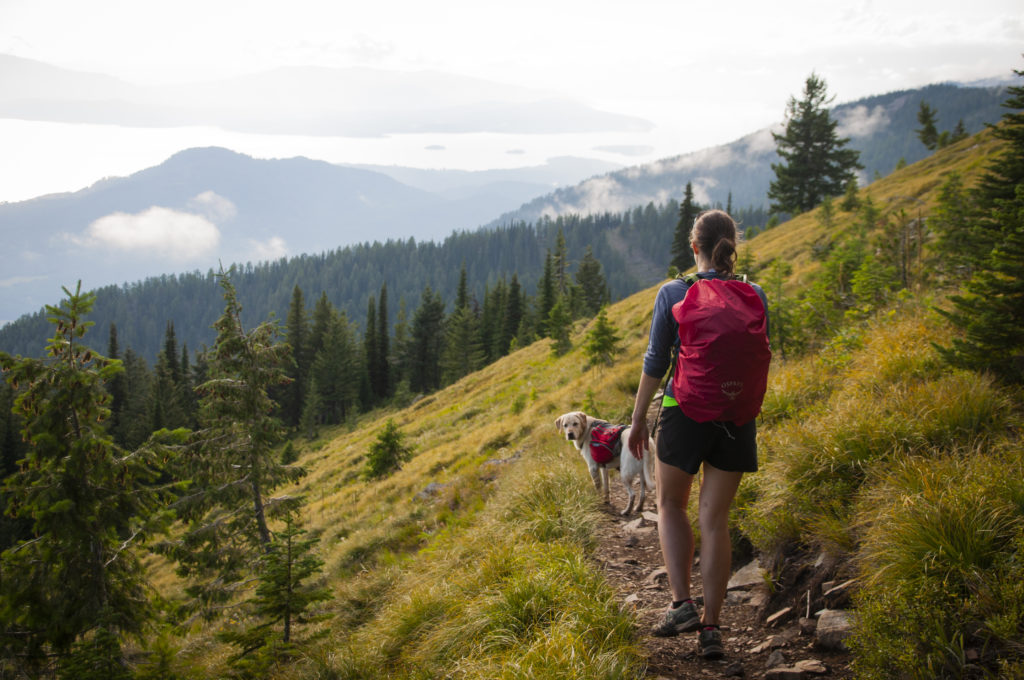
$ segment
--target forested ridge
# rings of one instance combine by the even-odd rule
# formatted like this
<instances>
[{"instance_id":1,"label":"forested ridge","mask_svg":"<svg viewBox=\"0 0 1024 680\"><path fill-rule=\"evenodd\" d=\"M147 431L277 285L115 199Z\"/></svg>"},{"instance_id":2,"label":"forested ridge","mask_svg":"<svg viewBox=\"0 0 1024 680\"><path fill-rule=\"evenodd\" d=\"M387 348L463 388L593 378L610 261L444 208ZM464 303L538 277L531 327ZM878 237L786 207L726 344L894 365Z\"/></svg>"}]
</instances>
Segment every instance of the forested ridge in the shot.
<instances>
[{"instance_id":1,"label":"forested ridge","mask_svg":"<svg viewBox=\"0 0 1024 680\"><path fill-rule=\"evenodd\" d=\"M441 242L406 240L373 241L318 254L306 254L265 263L239 265L235 277L244 320L250 324L274 315L283 320L296 285L312 300L323 294L351 320L363 324L368 300L386 283L392 300L389 322L395 323L403 299L411 312L427 285L450 304L458 286L461 267L466 266L470 294L480 301L487 290L517 274L522 289L532 295L543 273L545 253L555 246L558 233L563 232L572 270L581 261L588 246L602 264L612 299L619 299L658 280L665 273L664 254L668 250L678 219L678 202L671 200L661 205L648 204L620 214L561 217L532 224L519 223L493 229L454 233ZM138 282L99 288L91 318L101 329L113 322L118 328L120 343L153 362L161 348L167 321L174 323L178 339L194 350L213 341L212 324L219 313L219 297L214 270L149 278ZM11 353L32 356L41 354L48 331L45 312L23 317L0 330L0 348ZM768 216L762 211L753 210L736 215L748 224L764 224ZM102 338L92 337L96 349L103 349ZM73 288L74 280L63 284Z\"/></svg>"}]
</instances>

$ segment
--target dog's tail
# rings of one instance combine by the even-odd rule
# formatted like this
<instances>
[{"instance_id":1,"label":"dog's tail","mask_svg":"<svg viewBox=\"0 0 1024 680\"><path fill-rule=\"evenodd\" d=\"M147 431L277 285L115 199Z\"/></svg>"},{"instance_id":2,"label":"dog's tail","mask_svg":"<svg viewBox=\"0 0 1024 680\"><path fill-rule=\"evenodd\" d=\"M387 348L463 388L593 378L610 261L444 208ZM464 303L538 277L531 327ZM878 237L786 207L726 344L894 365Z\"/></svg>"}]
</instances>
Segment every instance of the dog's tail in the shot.
<instances>
[{"instance_id":1,"label":"dog's tail","mask_svg":"<svg viewBox=\"0 0 1024 680\"><path fill-rule=\"evenodd\" d=\"M648 448L643 460L643 477L646 488L650 491L654 491L656 486L655 479L655 443L652 439L648 439Z\"/></svg>"}]
</instances>

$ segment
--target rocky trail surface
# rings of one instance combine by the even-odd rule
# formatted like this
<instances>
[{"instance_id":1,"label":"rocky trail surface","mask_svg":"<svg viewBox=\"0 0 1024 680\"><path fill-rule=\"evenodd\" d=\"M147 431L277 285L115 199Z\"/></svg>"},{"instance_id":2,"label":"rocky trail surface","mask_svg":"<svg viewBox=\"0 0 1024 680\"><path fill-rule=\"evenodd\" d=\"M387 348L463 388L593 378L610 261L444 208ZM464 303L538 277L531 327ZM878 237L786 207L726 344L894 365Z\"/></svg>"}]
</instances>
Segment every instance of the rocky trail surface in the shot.
<instances>
[{"instance_id":1,"label":"rocky trail surface","mask_svg":"<svg viewBox=\"0 0 1024 680\"><path fill-rule=\"evenodd\" d=\"M649 495L645 513L622 518L617 512L625 506L625 494L616 474L612 476L612 501L600 526L595 558L603 567L608 580L618 591L622 604L637 611L642 624L641 637L649 659L648 677L660 679L737 678L776 680L799 680L852 678L851 658L842 641L849 635L849 618L840 606L848 601L849 583L816 582L770 586L757 562L735 565L721 619L726 655L722 660L706 661L697 654L697 633L686 633L666 639L650 635L650 628L661 621L671 596L658 542L656 514ZM699 610L702 599L698 554L695 560L693 594ZM801 596L804 587L813 595Z\"/></svg>"}]
</instances>

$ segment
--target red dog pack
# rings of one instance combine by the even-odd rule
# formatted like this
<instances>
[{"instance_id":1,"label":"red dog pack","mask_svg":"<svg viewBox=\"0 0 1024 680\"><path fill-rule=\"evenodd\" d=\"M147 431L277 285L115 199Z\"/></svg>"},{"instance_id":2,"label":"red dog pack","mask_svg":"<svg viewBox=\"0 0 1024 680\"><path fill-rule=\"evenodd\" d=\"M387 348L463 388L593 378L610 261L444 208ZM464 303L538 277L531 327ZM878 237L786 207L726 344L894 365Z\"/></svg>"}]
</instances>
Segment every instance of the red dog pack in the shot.
<instances>
[{"instance_id":1,"label":"red dog pack","mask_svg":"<svg viewBox=\"0 0 1024 680\"><path fill-rule=\"evenodd\" d=\"M704 279L695 277L684 299L673 306L672 313L679 326L680 345L672 383L674 397L686 415L697 422L729 421L741 426L759 415L766 388L771 353L767 336L767 316L763 302L752 285L737 279Z\"/></svg>"},{"instance_id":2,"label":"red dog pack","mask_svg":"<svg viewBox=\"0 0 1024 680\"><path fill-rule=\"evenodd\" d=\"M619 442L622 431L626 429L626 425L613 426L606 423L597 423L591 429L589 446L592 459L600 465L607 464L620 452Z\"/></svg>"}]
</instances>

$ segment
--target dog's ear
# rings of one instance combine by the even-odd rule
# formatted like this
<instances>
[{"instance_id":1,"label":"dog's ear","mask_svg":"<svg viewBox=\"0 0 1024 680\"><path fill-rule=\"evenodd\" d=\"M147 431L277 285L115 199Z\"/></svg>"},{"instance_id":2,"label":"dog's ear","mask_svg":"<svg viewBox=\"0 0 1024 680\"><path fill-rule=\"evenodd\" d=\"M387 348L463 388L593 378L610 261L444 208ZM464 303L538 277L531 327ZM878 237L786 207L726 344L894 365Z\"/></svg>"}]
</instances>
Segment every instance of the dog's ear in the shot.
<instances>
[{"instance_id":1,"label":"dog's ear","mask_svg":"<svg viewBox=\"0 0 1024 680\"><path fill-rule=\"evenodd\" d=\"M563 416L561 416L557 418L555 422L555 426L557 429L561 429L561 425Z\"/></svg>"}]
</instances>

